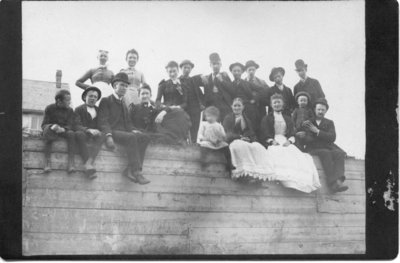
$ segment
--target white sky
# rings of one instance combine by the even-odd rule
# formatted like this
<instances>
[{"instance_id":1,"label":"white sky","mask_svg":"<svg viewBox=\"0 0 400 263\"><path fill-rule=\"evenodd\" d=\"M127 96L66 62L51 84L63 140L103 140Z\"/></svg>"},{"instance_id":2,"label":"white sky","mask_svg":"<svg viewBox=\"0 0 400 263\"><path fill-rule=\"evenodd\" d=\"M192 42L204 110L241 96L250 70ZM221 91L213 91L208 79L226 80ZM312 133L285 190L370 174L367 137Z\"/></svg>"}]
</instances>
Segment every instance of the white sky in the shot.
<instances>
[{"instance_id":1,"label":"white sky","mask_svg":"<svg viewBox=\"0 0 400 263\"><path fill-rule=\"evenodd\" d=\"M74 107L81 104L80 95L82 91L73 84L88 69L97 65L97 50L104 49L109 51L109 68L116 73L121 69L126 67L125 54L128 49L134 48L139 51L140 59L136 67L144 73L147 81L155 91L161 79L166 77L164 66L171 60L191 59L195 64L193 74L210 73L208 55L213 52L218 52L222 58L223 70L227 71L230 64L237 61L242 62L252 59L261 65L256 75L272 84L267 78L272 67L281 66L287 70L283 82L291 88L298 82L298 77L294 69L294 60L301 58L307 63L309 76L317 78L320 82L330 105L327 117L335 121L337 136L337 143L350 155L364 159L365 149L365 107L364 103L365 81L364 65L365 61L364 1L296 2L120 2L115 1L97 2L74 1L70 2L24 2L22 4L23 48L23 78L50 81L54 81L56 69L63 70L63 82L69 83L73 96Z\"/></svg>"}]
</instances>

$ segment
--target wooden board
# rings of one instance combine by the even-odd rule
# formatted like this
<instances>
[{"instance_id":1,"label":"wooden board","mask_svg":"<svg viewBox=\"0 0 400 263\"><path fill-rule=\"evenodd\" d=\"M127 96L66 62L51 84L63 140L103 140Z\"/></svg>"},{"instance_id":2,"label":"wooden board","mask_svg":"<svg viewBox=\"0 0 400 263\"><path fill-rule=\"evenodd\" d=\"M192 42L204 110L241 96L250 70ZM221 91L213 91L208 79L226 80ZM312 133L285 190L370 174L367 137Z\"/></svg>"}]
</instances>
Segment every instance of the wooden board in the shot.
<instances>
[{"instance_id":1,"label":"wooden board","mask_svg":"<svg viewBox=\"0 0 400 263\"><path fill-rule=\"evenodd\" d=\"M365 215L361 214L330 214L324 213L318 214L314 213L304 214L262 213L254 213L250 215L246 213L212 212L141 211L92 209L51 208L33 207L25 207L23 213L23 231L31 232L54 233L117 234L115 233L134 234L140 234L185 235L190 227L201 228L252 228L256 229L265 228L305 228L309 227L322 228L345 228L349 229L355 227L365 228Z\"/></svg>"},{"instance_id":2,"label":"wooden board","mask_svg":"<svg viewBox=\"0 0 400 263\"><path fill-rule=\"evenodd\" d=\"M60 170L56 170L49 174L43 174L41 170L27 170L27 186L32 189L38 188L91 191L107 191L130 192L178 193L195 194L203 194L238 195L243 196L247 195L268 196L280 196L287 197L296 196L300 197L307 196L315 196L315 193L311 194L303 193L296 190L285 188L277 182L267 182L261 185L255 184L244 184L233 180L228 177L221 177L217 178L194 176L185 176L154 174L146 174L146 178L152 181L150 184L140 186L131 182L128 178L123 176L119 173L107 173L101 172L97 173L98 177L94 180L90 180L82 173L76 173L69 176L66 171Z\"/></svg>"},{"instance_id":3,"label":"wooden board","mask_svg":"<svg viewBox=\"0 0 400 263\"><path fill-rule=\"evenodd\" d=\"M120 254L185 254L189 253L189 242L187 242L187 236L173 235L111 235L83 234L33 233L25 232L23 235L23 255L97 255Z\"/></svg>"},{"instance_id":4,"label":"wooden board","mask_svg":"<svg viewBox=\"0 0 400 263\"><path fill-rule=\"evenodd\" d=\"M196 254L220 254L224 255L233 254L365 254L365 241L352 241L330 242L304 242L300 241L296 242L289 242L281 243L277 242L261 243L238 243L205 244L191 243L190 246L190 252Z\"/></svg>"},{"instance_id":5,"label":"wooden board","mask_svg":"<svg viewBox=\"0 0 400 263\"><path fill-rule=\"evenodd\" d=\"M317 195L318 213L338 213L342 214L351 213L360 213L365 214L366 206L366 199L365 195Z\"/></svg>"}]
</instances>

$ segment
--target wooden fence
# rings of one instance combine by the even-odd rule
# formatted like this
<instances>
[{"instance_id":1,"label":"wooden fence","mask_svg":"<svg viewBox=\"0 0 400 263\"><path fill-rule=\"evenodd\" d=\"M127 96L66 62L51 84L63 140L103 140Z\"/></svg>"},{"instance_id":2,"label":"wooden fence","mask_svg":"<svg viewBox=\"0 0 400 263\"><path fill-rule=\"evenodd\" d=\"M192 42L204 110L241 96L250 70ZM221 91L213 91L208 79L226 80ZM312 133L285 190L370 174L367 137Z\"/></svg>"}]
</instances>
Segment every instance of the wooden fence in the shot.
<instances>
[{"instance_id":1,"label":"wooden fence","mask_svg":"<svg viewBox=\"0 0 400 263\"><path fill-rule=\"evenodd\" d=\"M314 157L323 187L317 193L307 194L284 188L276 182L267 182L259 186L245 185L231 180L225 173L222 155L208 155L209 166L204 170L199 167L200 150L195 146L180 147L157 145L149 145L144 166L144 176L152 181L147 185L137 185L121 175L121 171L126 163L123 151L110 152L103 149L96 160L99 178L88 180L81 171L71 175L65 172L67 162L66 145L64 141L57 142L53 145L52 162L53 171L47 175L41 171L44 165L43 140L25 137L23 147L23 255L147 254L365 254L365 194L364 161L346 160L346 171L348 191L332 195L327 190L325 177L318 159ZM76 155L78 169L82 170L81 159Z\"/></svg>"}]
</instances>

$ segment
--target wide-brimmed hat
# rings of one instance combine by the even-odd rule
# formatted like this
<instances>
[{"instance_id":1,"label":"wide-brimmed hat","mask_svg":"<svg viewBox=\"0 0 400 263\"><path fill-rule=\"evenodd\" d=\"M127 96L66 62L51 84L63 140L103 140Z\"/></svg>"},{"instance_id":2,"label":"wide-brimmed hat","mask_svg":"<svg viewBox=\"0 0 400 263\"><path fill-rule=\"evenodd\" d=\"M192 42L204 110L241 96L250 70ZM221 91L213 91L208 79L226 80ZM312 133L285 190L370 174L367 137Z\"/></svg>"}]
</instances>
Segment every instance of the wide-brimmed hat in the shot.
<instances>
[{"instance_id":1,"label":"wide-brimmed hat","mask_svg":"<svg viewBox=\"0 0 400 263\"><path fill-rule=\"evenodd\" d=\"M298 71L303 69L307 69L307 64L305 64L305 62L301 59L299 59L295 61L295 65L296 69L294 70Z\"/></svg>"},{"instance_id":2,"label":"wide-brimmed hat","mask_svg":"<svg viewBox=\"0 0 400 263\"><path fill-rule=\"evenodd\" d=\"M279 72L283 73L282 74L283 77L285 75L285 71L284 68L280 67L274 67L274 69L273 67L269 76L269 80L273 82L274 80L274 76Z\"/></svg>"},{"instance_id":3,"label":"wide-brimmed hat","mask_svg":"<svg viewBox=\"0 0 400 263\"><path fill-rule=\"evenodd\" d=\"M211 63L220 62L221 60L221 59L218 53L212 53L209 55L209 59Z\"/></svg>"},{"instance_id":4,"label":"wide-brimmed hat","mask_svg":"<svg viewBox=\"0 0 400 263\"><path fill-rule=\"evenodd\" d=\"M84 102L86 102L85 98L86 98L87 93L90 91L96 91L98 94L98 99L97 99L98 101L101 97L102 96L101 91L100 89L94 86L91 86L89 87L83 91L82 95L81 97Z\"/></svg>"},{"instance_id":5,"label":"wide-brimmed hat","mask_svg":"<svg viewBox=\"0 0 400 263\"><path fill-rule=\"evenodd\" d=\"M329 108L329 106L327 100L324 98L319 98L315 101L314 106L314 108L317 104L321 104L326 106L328 110Z\"/></svg>"},{"instance_id":6,"label":"wide-brimmed hat","mask_svg":"<svg viewBox=\"0 0 400 263\"><path fill-rule=\"evenodd\" d=\"M181 68L185 65L190 65L193 69L194 67L194 63L193 63L189 60L185 59L187 60L183 60L180 64L179 67Z\"/></svg>"},{"instance_id":7,"label":"wide-brimmed hat","mask_svg":"<svg viewBox=\"0 0 400 263\"><path fill-rule=\"evenodd\" d=\"M303 91L296 93L295 98L296 103L298 99L300 96L306 96L308 99L308 103L310 103L311 99L311 97L309 93L304 91Z\"/></svg>"},{"instance_id":8,"label":"wide-brimmed hat","mask_svg":"<svg viewBox=\"0 0 400 263\"><path fill-rule=\"evenodd\" d=\"M232 70L235 66L239 66L242 70L243 72L245 70L245 66L239 62L236 62L234 63L229 66L229 70L232 71Z\"/></svg>"},{"instance_id":9,"label":"wide-brimmed hat","mask_svg":"<svg viewBox=\"0 0 400 263\"><path fill-rule=\"evenodd\" d=\"M245 70L246 70L250 67L255 67L257 70L259 67L259 66L255 61L251 60L250 60L246 62L245 66Z\"/></svg>"},{"instance_id":10,"label":"wide-brimmed hat","mask_svg":"<svg viewBox=\"0 0 400 263\"><path fill-rule=\"evenodd\" d=\"M111 84L113 86L115 82L120 81L125 83L129 85L130 84L128 75L127 74L123 72L120 72L116 74L113 78Z\"/></svg>"},{"instance_id":11,"label":"wide-brimmed hat","mask_svg":"<svg viewBox=\"0 0 400 263\"><path fill-rule=\"evenodd\" d=\"M179 68L179 66L177 62L175 61L172 61L168 62L168 63L165 68L167 68L174 67Z\"/></svg>"}]
</instances>

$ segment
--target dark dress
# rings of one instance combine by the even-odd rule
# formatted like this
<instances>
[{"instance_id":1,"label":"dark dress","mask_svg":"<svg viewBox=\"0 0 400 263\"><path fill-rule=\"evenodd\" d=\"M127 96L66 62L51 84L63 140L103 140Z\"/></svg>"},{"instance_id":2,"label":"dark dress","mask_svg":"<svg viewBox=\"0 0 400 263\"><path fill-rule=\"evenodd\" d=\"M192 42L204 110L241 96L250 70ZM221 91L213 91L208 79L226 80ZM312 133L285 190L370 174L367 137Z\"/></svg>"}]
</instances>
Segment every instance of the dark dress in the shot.
<instances>
[{"instance_id":1,"label":"dark dress","mask_svg":"<svg viewBox=\"0 0 400 263\"><path fill-rule=\"evenodd\" d=\"M221 73L223 81L221 81L217 78L213 76L213 74L206 76L208 82L204 86L204 99L206 107L213 106L217 107L220 112L220 121L222 122L227 114L232 112L231 108L232 100L235 95L231 87L231 82L228 75L225 73Z\"/></svg>"},{"instance_id":2,"label":"dark dress","mask_svg":"<svg viewBox=\"0 0 400 263\"><path fill-rule=\"evenodd\" d=\"M99 106L99 122L100 130L108 136L111 135L115 142L124 147L128 156L128 168L133 172L143 169L142 168L146 149L150 140L146 134L142 133L133 133L132 131L137 129L133 125L129 117L128 109L125 104L121 99L117 99L113 94L102 99Z\"/></svg>"},{"instance_id":3,"label":"dark dress","mask_svg":"<svg viewBox=\"0 0 400 263\"><path fill-rule=\"evenodd\" d=\"M75 113L78 118L77 129L82 131L85 133L86 141L92 144L89 150L89 157L96 158L101 148L101 146L105 139L105 135L102 133L97 136L92 135L92 134L86 131L89 129L95 129L100 130L98 120L98 116L99 110L97 106L94 107L96 112L97 112L97 116L93 119L87 110L87 104L82 104L75 109Z\"/></svg>"},{"instance_id":4,"label":"dark dress","mask_svg":"<svg viewBox=\"0 0 400 263\"><path fill-rule=\"evenodd\" d=\"M260 123L261 119L266 115L266 107L270 105L269 99L270 89L270 88L267 83L263 80L258 78L259 77L255 77L252 79L247 78L246 80L251 83L257 87L256 98L256 103L258 108L259 116L258 122Z\"/></svg>"},{"instance_id":5,"label":"dark dress","mask_svg":"<svg viewBox=\"0 0 400 263\"><path fill-rule=\"evenodd\" d=\"M187 91L185 86L181 84L175 84L170 80L164 80L160 82L156 101L156 110L165 110L167 113L164 118L161 124L157 124L157 132L162 134L165 141L160 141L161 143L174 144L185 144L187 141L191 124L190 117L185 111L187 104ZM169 108L172 106L180 106L180 108L176 109ZM161 102L162 97L164 100L163 105Z\"/></svg>"},{"instance_id":6,"label":"dark dress","mask_svg":"<svg viewBox=\"0 0 400 263\"><path fill-rule=\"evenodd\" d=\"M183 86L185 86L187 91L187 105L186 110L191 120L192 125L190 129L191 141L196 143L197 139L197 134L199 129L201 112L204 104L204 96L202 92L199 87L201 86L201 79L200 74L192 77L186 77L182 76L179 78Z\"/></svg>"},{"instance_id":7,"label":"dark dress","mask_svg":"<svg viewBox=\"0 0 400 263\"><path fill-rule=\"evenodd\" d=\"M318 135L312 132L312 136L306 143L306 151L313 155L317 155L320 159L324 170L327 176L328 184L334 184L338 180L344 181L345 179L344 170L346 153L339 147L334 143L336 139L336 133L334 123L333 121L325 118L323 118L318 126L317 122L314 118L312 121L313 125L317 127L320 131Z\"/></svg>"},{"instance_id":8,"label":"dark dress","mask_svg":"<svg viewBox=\"0 0 400 263\"><path fill-rule=\"evenodd\" d=\"M69 161L74 158L74 154L78 149L83 159L86 162L88 155L87 148L85 142L85 134L81 131L76 131L77 117L72 108L69 107L67 108L60 107L55 104L50 104L45 108L44 117L43 121L41 126L43 131L43 136L46 142L45 147L45 156L48 160L50 158L52 142L60 138L64 138L67 140ZM64 133L60 133L58 134L51 130L51 125L57 124L66 130Z\"/></svg>"},{"instance_id":9,"label":"dark dress","mask_svg":"<svg viewBox=\"0 0 400 263\"><path fill-rule=\"evenodd\" d=\"M269 140L273 140L275 137L275 120L274 113L272 110L268 115L264 116L261 122L260 129L260 133L259 140L262 145L267 148L268 148L269 144L268 143ZM287 138L294 136L294 127L293 122L290 116L286 115L283 113L282 115L284 120L286 124L286 130L284 136Z\"/></svg>"},{"instance_id":10,"label":"dark dress","mask_svg":"<svg viewBox=\"0 0 400 263\"><path fill-rule=\"evenodd\" d=\"M237 81L235 79L232 83L232 89L235 94L234 98L241 98L244 103L244 113L250 121L253 129L258 134L260 117L259 116L259 109L257 105L257 98L258 90L256 86L247 81L241 79Z\"/></svg>"},{"instance_id":11,"label":"dark dress","mask_svg":"<svg viewBox=\"0 0 400 263\"><path fill-rule=\"evenodd\" d=\"M313 107L316 100L316 99L321 98L325 98L325 95L318 80L309 77L308 76L304 82L300 80L294 87L294 95L295 97L298 92L304 91L302 92L307 92L310 96L311 97L311 101L309 103L310 107Z\"/></svg>"},{"instance_id":12,"label":"dark dress","mask_svg":"<svg viewBox=\"0 0 400 263\"><path fill-rule=\"evenodd\" d=\"M284 104L283 114L290 116L295 107L295 100L291 89L288 87L284 85L283 90L280 90L276 84L270 88L269 101L270 101L271 96L277 93L278 94L282 95L284 100L285 106ZM269 105L269 112L273 112L271 105Z\"/></svg>"}]
</instances>

